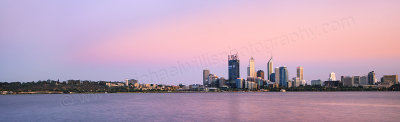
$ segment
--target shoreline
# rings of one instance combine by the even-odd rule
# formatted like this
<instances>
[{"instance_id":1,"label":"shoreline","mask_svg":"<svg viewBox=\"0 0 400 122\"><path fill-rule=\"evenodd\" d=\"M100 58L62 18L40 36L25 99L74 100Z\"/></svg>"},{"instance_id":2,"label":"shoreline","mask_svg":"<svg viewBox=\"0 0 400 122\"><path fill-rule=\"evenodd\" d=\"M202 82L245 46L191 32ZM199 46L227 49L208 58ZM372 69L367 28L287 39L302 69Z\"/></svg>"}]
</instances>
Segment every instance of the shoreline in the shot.
<instances>
[{"instance_id":1,"label":"shoreline","mask_svg":"<svg viewBox=\"0 0 400 122\"><path fill-rule=\"evenodd\" d=\"M137 94L144 93L250 93L265 92L265 93L269 92L276 93L281 91L220 91L214 92L196 91L184 91L162 92L115 92L111 93L97 92L84 92L80 93L74 92L70 93L56 92L49 92L41 91L39 92L20 92L9 94L0 94L3 95L17 95L42 94L120 94L135 93L139 93ZM398 91L365 91L359 90L361 91L285 91L288 92L400 92ZM283 91L282 93L284 93Z\"/></svg>"}]
</instances>

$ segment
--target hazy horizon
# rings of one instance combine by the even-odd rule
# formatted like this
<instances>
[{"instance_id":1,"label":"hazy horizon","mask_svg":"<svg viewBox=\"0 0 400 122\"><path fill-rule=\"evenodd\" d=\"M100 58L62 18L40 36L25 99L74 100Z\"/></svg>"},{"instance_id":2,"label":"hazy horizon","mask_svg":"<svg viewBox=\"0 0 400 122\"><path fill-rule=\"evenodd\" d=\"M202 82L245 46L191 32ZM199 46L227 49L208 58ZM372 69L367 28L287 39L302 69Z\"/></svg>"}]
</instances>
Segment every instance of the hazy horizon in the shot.
<instances>
[{"instance_id":1,"label":"hazy horizon","mask_svg":"<svg viewBox=\"0 0 400 122\"><path fill-rule=\"evenodd\" d=\"M212 74L228 78L228 53L233 52L239 53L241 77L246 77L249 58L254 57L256 70L267 70L267 61L273 56L274 67L287 66L289 71L289 79L295 76L297 66L304 66L304 79L308 82L318 79L327 80L330 72L335 72L337 80L343 75L365 75L371 71L375 71L379 79L383 75L399 75L400 43L400 13L400 1L393 0L383 1L366 0L362 1L337 1L333 0L321 1L315 0L307 1L303 0L290 2L277 0L253 1L172 0L166 1L161 0L137 1L122 0L116 1L96 0L81 1L77 0L65 1L39 0L1 0L0 5L0 71L0 82L26 82L51 79L67 80L72 79L91 80L122 81L127 78L136 79L141 83L172 84L202 84L202 69L209 69Z\"/></svg>"}]
</instances>

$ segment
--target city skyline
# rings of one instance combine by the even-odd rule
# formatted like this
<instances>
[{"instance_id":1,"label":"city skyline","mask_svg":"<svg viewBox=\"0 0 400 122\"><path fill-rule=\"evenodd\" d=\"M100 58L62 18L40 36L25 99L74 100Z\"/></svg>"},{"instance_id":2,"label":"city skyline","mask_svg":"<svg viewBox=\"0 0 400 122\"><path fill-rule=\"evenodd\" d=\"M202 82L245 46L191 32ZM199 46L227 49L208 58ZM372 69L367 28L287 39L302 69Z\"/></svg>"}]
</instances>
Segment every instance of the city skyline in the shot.
<instances>
[{"instance_id":1,"label":"city skyline","mask_svg":"<svg viewBox=\"0 0 400 122\"><path fill-rule=\"evenodd\" d=\"M92 80L122 81L127 78L134 78L141 82L163 84L202 84L202 69L209 69L212 73L222 77L228 78L227 63L226 56L232 53L238 53L242 61L240 67L240 78L245 78L249 58L254 56L255 62L254 71L262 70L268 75L267 64L272 55L274 68L287 65L289 80L296 76L296 67L300 66L304 67L304 78L309 84L311 80L328 80L330 72L335 72L338 80L341 76L367 75L370 71L374 71L379 78L386 74L394 74L399 75L400 44L398 38L400 16L397 15L399 1L387 1L383 2L373 1L356 2L344 1L315 1L311 2L299 1L288 3L280 1L217 1L213 2L191 1L162 2L132 1L111 2L103 1L92 2L72 1L48 1L44 3L36 1L26 1L22 3L14 1L0 1L0 27L0 55L2 59L0 63L0 82L26 82L51 79L67 80L71 79Z\"/></svg>"}]
</instances>

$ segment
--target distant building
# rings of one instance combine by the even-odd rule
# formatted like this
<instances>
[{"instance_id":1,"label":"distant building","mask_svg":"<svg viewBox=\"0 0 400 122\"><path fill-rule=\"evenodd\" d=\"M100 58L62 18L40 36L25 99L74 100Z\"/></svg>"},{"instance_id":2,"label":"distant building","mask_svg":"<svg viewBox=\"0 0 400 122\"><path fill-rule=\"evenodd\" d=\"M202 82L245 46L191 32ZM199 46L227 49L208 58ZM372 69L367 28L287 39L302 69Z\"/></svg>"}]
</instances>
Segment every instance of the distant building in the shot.
<instances>
[{"instance_id":1,"label":"distant building","mask_svg":"<svg viewBox=\"0 0 400 122\"><path fill-rule=\"evenodd\" d=\"M384 75L382 78L382 82L390 82L394 84L399 84L398 77L398 75Z\"/></svg>"},{"instance_id":2,"label":"distant building","mask_svg":"<svg viewBox=\"0 0 400 122\"><path fill-rule=\"evenodd\" d=\"M368 84L371 85L375 84L375 81L376 79L374 71L372 71L368 73Z\"/></svg>"},{"instance_id":3,"label":"distant building","mask_svg":"<svg viewBox=\"0 0 400 122\"><path fill-rule=\"evenodd\" d=\"M267 75L268 79L268 80L272 81L272 78L275 78L270 76L272 75L270 74L272 74L274 69L273 68L272 55L267 64L267 73L268 77Z\"/></svg>"},{"instance_id":4,"label":"distant building","mask_svg":"<svg viewBox=\"0 0 400 122\"><path fill-rule=\"evenodd\" d=\"M300 81L304 80L303 73L303 69L305 69L301 66L297 67L297 76L300 80Z\"/></svg>"},{"instance_id":5,"label":"distant building","mask_svg":"<svg viewBox=\"0 0 400 122\"><path fill-rule=\"evenodd\" d=\"M336 88L339 86L340 82L341 81L325 81L324 84L325 87Z\"/></svg>"},{"instance_id":6,"label":"distant building","mask_svg":"<svg viewBox=\"0 0 400 122\"><path fill-rule=\"evenodd\" d=\"M359 86L368 85L369 85L368 78L368 76L361 76L360 79Z\"/></svg>"},{"instance_id":7,"label":"distant building","mask_svg":"<svg viewBox=\"0 0 400 122\"><path fill-rule=\"evenodd\" d=\"M138 83L138 81L134 79L126 79L125 82L125 86L130 86L128 85L132 84Z\"/></svg>"},{"instance_id":8,"label":"distant building","mask_svg":"<svg viewBox=\"0 0 400 122\"><path fill-rule=\"evenodd\" d=\"M286 86L287 87L289 88L292 87L292 81L290 80L288 80Z\"/></svg>"},{"instance_id":9,"label":"distant building","mask_svg":"<svg viewBox=\"0 0 400 122\"><path fill-rule=\"evenodd\" d=\"M390 87L395 84L396 84L400 83L398 81L398 75L384 75L381 79L381 83L377 86L380 87L386 87L386 88Z\"/></svg>"},{"instance_id":10,"label":"distant building","mask_svg":"<svg viewBox=\"0 0 400 122\"><path fill-rule=\"evenodd\" d=\"M264 84L264 80L260 77L257 77L256 79L257 89L261 89Z\"/></svg>"},{"instance_id":11,"label":"distant building","mask_svg":"<svg viewBox=\"0 0 400 122\"><path fill-rule=\"evenodd\" d=\"M322 81L320 80L312 80L311 83L312 86L322 86Z\"/></svg>"},{"instance_id":12,"label":"distant building","mask_svg":"<svg viewBox=\"0 0 400 122\"><path fill-rule=\"evenodd\" d=\"M299 77L296 77L292 78L292 83L293 81L292 86L293 87L299 87L301 84L300 78Z\"/></svg>"},{"instance_id":13,"label":"distant building","mask_svg":"<svg viewBox=\"0 0 400 122\"><path fill-rule=\"evenodd\" d=\"M235 85L236 83L236 88L241 89L243 89L243 85L244 79L240 78L237 78L236 81Z\"/></svg>"},{"instance_id":14,"label":"distant building","mask_svg":"<svg viewBox=\"0 0 400 122\"><path fill-rule=\"evenodd\" d=\"M253 57L251 57L249 61L248 74L248 76L255 77L256 77L255 68L255 62Z\"/></svg>"},{"instance_id":15,"label":"distant building","mask_svg":"<svg viewBox=\"0 0 400 122\"><path fill-rule=\"evenodd\" d=\"M204 69L206 70L203 70L203 84L205 87L208 83L208 76L210 75L210 71L208 69Z\"/></svg>"},{"instance_id":16,"label":"distant building","mask_svg":"<svg viewBox=\"0 0 400 122\"><path fill-rule=\"evenodd\" d=\"M305 80L301 80L301 84L302 86L306 86L306 81Z\"/></svg>"},{"instance_id":17,"label":"distant building","mask_svg":"<svg viewBox=\"0 0 400 122\"><path fill-rule=\"evenodd\" d=\"M279 70L279 86L286 87L287 87L288 77L288 71L286 66L282 66L284 67L280 67Z\"/></svg>"},{"instance_id":18,"label":"distant building","mask_svg":"<svg viewBox=\"0 0 400 122\"><path fill-rule=\"evenodd\" d=\"M249 87L249 81L245 80L243 82L243 89L248 89Z\"/></svg>"},{"instance_id":19,"label":"distant building","mask_svg":"<svg viewBox=\"0 0 400 122\"><path fill-rule=\"evenodd\" d=\"M343 79L342 83L343 81L343 86L348 87L353 87L354 85L354 77L349 76L344 76Z\"/></svg>"},{"instance_id":20,"label":"distant building","mask_svg":"<svg viewBox=\"0 0 400 122\"><path fill-rule=\"evenodd\" d=\"M279 67L278 67L276 68L275 69L275 82L279 84L279 86L281 86L280 83L280 74Z\"/></svg>"},{"instance_id":21,"label":"distant building","mask_svg":"<svg viewBox=\"0 0 400 122\"><path fill-rule=\"evenodd\" d=\"M353 76L354 82L353 86L358 87L360 83L360 76Z\"/></svg>"},{"instance_id":22,"label":"distant building","mask_svg":"<svg viewBox=\"0 0 400 122\"><path fill-rule=\"evenodd\" d=\"M220 77L219 80L219 84L218 84L220 88L223 87L227 87L226 82L227 82L225 78L224 77Z\"/></svg>"},{"instance_id":23,"label":"distant building","mask_svg":"<svg viewBox=\"0 0 400 122\"><path fill-rule=\"evenodd\" d=\"M232 54L234 55L229 55L228 58L228 78L229 76L228 80L230 81L230 86L232 87L236 87L235 82L237 78L240 78L240 69L239 71L240 65L240 61L238 57L238 54Z\"/></svg>"},{"instance_id":24,"label":"distant building","mask_svg":"<svg viewBox=\"0 0 400 122\"><path fill-rule=\"evenodd\" d=\"M218 76L214 74L210 74L208 78L208 81L207 85L211 87L218 87L219 85L219 81L217 80L219 80Z\"/></svg>"},{"instance_id":25,"label":"distant building","mask_svg":"<svg viewBox=\"0 0 400 122\"><path fill-rule=\"evenodd\" d=\"M270 77L269 81L270 79L270 82L275 82L276 81L275 78L275 73L273 73L268 77Z\"/></svg>"},{"instance_id":26,"label":"distant building","mask_svg":"<svg viewBox=\"0 0 400 122\"><path fill-rule=\"evenodd\" d=\"M257 77L261 77L259 78L264 79L264 71L262 70L258 70L257 73Z\"/></svg>"},{"instance_id":27,"label":"distant building","mask_svg":"<svg viewBox=\"0 0 400 122\"><path fill-rule=\"evenodd\" d=\"M334 72L331 72L329 76L329 81L336 81L336 77Z\"/></svg>"}]
</instances>

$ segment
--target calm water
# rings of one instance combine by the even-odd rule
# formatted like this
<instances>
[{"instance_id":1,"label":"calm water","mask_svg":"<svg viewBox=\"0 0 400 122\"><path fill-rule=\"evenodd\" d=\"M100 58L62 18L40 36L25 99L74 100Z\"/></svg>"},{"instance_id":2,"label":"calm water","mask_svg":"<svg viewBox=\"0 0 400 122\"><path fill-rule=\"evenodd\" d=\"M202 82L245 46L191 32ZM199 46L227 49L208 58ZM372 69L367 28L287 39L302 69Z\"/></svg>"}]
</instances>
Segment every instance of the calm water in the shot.
<instances>
[{"instance_id":1,"label":"calm water","mask_svg":"<svg viewBox=\"0 0 400 122\"><path fill-rule=\"evenodd\" d=\"M149 93L145 94L135 93L130 94L126 93L118 94L72 94L12 95L0 95L0 122L19 121L339 121L343 122L352 121L400 121L400 92L294 92L278 93L266 92L264 93Z\"/></svg>"}]
</instances>

